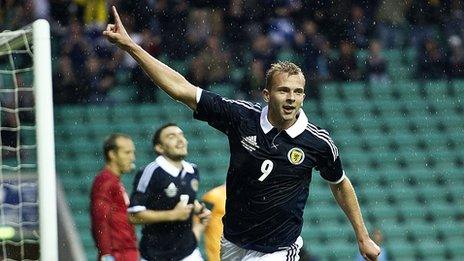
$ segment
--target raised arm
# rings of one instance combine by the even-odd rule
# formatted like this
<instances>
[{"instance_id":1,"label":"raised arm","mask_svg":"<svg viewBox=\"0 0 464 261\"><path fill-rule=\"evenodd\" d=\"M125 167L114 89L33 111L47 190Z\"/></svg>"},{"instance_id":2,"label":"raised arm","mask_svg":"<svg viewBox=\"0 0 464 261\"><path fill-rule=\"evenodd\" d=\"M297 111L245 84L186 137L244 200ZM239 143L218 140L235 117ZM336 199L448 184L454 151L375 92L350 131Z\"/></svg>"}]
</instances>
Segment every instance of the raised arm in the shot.
<instances>
[{"instance_id":1,"label":"raised arm","mask_svg":"<svg viewBox=\"0 0 464 261\"><path fill-rule=\"evenodd\" d=\"M370 238L362 217L360 209L354 189L348 177L345 177L344 180L337 184L331 184L330 186L333 194L340 207L341 207L350 221L352 225L356 235L360 252L363 257L367 260L377 260L377 258L380 253L380 249L374 241Z\"/></svg>"},{"instance_id":2,"label":"raised arm","mask_svg":"<svg viewBox=\"0 0 464 261\"><path fill-rule=\"evenodd\" d=\"M193 110L196 110L196 87L189 82L180 74L155 58L153 57L131 39L123 25L115 7L113 5L112 9L115 22L114 24L108 24L106 29L102 34L111 42L117 44L117 46L131 55L143 69L156 85L158 86L174 99L179 101L185 104Z\"/></svg>"}]
</instances>

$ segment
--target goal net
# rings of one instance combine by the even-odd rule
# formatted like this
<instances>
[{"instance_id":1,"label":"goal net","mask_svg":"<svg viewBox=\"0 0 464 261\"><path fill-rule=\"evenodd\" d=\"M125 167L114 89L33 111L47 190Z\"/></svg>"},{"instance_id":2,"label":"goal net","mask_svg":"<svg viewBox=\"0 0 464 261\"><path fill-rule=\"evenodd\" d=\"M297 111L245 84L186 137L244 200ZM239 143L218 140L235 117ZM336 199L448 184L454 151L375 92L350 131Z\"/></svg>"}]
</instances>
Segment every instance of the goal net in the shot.
<instances>
[{"instance_id":1,"label":"goal net","mask_svg":"<svg viewBox=\"0 0 464 261\"><path fill-rule=\"evenodd\" d=\"M57 245L56 191L53 127L53 114L50 45L50 33L48 21L38 20L31 25L15 31L5 31L0 34L0 169L0 260L58 260Z\"/></svg>"}]
</instances>

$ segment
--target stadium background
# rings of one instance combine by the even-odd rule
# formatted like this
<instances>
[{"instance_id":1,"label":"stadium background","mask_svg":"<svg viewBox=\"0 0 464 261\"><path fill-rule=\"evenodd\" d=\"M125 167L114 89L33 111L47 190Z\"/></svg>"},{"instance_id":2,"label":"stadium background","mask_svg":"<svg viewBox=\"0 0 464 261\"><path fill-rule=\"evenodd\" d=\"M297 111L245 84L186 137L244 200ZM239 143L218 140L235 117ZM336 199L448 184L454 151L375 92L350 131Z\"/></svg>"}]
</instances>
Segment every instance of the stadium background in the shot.
<instances>
[{"instance_id":1,"label":"stadium background","mask_svg":"<svg viewBox=\"0 0 464 261\"><path fill-rule=\"evenodd\" d=\"M329 130L339 148L346 171L356 188L366 223L370 229L379 228L385 237L383 245L392 260L459 260L464 253L464 149L464 55L462 44L464 25L462 1L419 0L403 1L344 1L337 3L326 1L179 1L109 1L62 0L22 1L2 0L0 4L0 30L18 28L40 17L45 18L52 24L56 149L58 174L87 256L91 261L96 256L89 228L89 191L92 179L102 165L101 144L104 137L114 131L126 132L134 137L137 149L137 167L154 159L149 140L155 128L166 122L177 122L184 130L189 140L190 160L198 164L202 174L201 192L223 183L229 160L226 140L223 135L203 123L193 120L190 110L155 89L131 59L107 43L99 34L108 20L108 5L117 4L129 32L151 53L185 75L195 84L233 98L258 99L264 71L271 62L278 60L291 60L303 67L307 77L308 99L303 106L311 121ZM305 224L302 235L307 249L322 260L353 260L358 249L350 225L334 201L327 186L315 173L305 214ZM379 58L371 53L369 46L378 40L383 46ZM130 192L132 175L126 175L123 179Z\"/></svg>"}]
</instances>

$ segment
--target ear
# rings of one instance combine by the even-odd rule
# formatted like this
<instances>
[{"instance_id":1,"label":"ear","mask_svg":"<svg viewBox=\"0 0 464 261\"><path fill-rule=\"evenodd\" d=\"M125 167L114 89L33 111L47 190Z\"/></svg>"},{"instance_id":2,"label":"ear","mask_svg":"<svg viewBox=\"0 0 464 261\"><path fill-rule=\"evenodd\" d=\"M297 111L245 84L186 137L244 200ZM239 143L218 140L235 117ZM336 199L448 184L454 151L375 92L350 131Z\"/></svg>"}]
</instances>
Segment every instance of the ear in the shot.
<instances>
[{"instance_id":1,"label":"ear","mask_svg":"<svg viewBox=\"0 0 464 261\"><path fill-rule=\"evenodd\" d=\"M154 148L157 153L161 155L164 153L164 149L163 149L162 145L158 144L156 144Z\"/></svg>"},{"instance_id":2,"label":"ear","mask_svg":"<svg viewBox=\"0 0 464 261\"><path fill-rule=\"evenodd\" d=\"M115 150L112 150L108 151L109 160L112 161L114 161L116 157L116 155Z\"/></svg>"},{"instance_id":3,"label":"ear","mask_svg":"<svg viewBox=\"0 0 464 261\"><path fill-rule=\"evenodd\" d=\"M269 90L268 91L265 87L262 91L263 98L266 103L268 103L270 99L270 95Z\"/></svg>"}]
</instances>

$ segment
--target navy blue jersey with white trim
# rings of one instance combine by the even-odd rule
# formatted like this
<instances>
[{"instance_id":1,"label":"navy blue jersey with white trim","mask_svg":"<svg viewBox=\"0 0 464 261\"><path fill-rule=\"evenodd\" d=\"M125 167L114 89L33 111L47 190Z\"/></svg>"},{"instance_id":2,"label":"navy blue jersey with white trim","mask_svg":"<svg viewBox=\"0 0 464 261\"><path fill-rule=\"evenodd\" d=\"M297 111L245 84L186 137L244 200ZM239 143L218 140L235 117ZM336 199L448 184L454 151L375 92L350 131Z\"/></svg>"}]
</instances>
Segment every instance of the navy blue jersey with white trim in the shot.
<instances>
[{"instance_id":1,"label":"navy blue jersey with white trim","mask_svg":"<svg viewBox=\"0 0 464 261\"><path fill-rule=\"evenodd\" d=\"M134 180L134 185L130 200L130 205L127 212L133 213L145 210L172 210L180 200L180 195L184 194L189 195L189 199L188 203L192 204L196 198L196 194L198 189L199 175L196 166L187 162L183 162L183 169L180 171L166 160L163 156L159 156L157 159L138 172ZM191 254L197 246L196 239L192 231L192 221L190 217L187 221L164 222L145 224L142 230L142 238L140 242L140 251L143 258L147 260L179 260Z\"/></svg>"},{"instance_id":2,"label":"navy blue jersey with white trim","mask_svg":"<svg viewBox=\"0 0 464 261\"><path fill-rule=\"evenodd\" d=\"M228 136L231 155L226 184L227 188L226 213L223 219L225 238L243 248L270 253L291 246L300 234L302 229L304 208L309 192L309 187L313 168L318 169L322 177L329 182L338 183L344 178L344 174L337 148L326 131L308 122L306 115L301 109L296 123L286 130L279 131L270 124L267 118L267 106L262 109L259 105L244 101L229 100L207 91L201 91L194 118L205 121Z\"/></svg>"}]
</instances>

